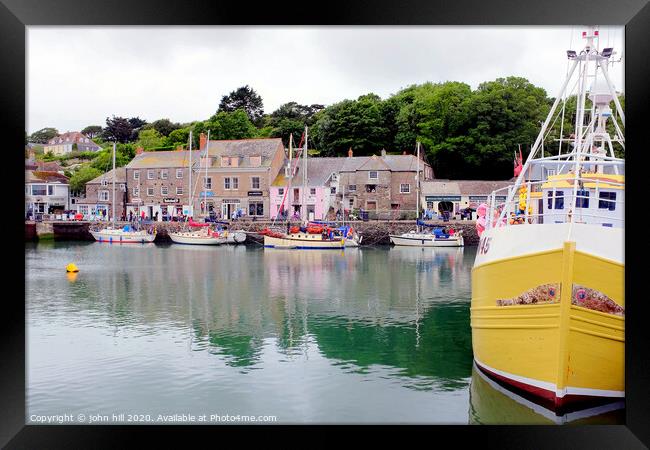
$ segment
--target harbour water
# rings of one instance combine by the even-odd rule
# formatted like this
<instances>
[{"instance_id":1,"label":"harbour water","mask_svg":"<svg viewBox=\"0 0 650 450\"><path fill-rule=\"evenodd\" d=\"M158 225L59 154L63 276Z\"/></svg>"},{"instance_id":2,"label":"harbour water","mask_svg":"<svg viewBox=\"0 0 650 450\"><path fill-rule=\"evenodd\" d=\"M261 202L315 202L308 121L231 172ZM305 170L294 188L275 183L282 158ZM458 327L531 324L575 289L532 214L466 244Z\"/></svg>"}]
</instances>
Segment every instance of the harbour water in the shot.
<instances>
[{"instance_id":1,"label":"harbour water","mask_svg":"<svg viewBox=\"0 0 650 450\"><path fill-rule=\"evenodd\" d=\"M161 416L197 421L199 417L252 416L277 423L418 423L439 424L506 423L520 416L518 423L551 423L545 415L509 398L495 386L481 380L473 368L469 318L471 274L476 248L372 248L306 251L265 249L255 246L110 245L98 243L47 242L26 245L27 367L27 423L38 423L47 415L70 414L73 423L87 423L93 416L98 423L154 423ZM608 412L585 420L617 424L621 417ZM66 275L64 267L73 261L81 272Z\"/></svg>"}]
</instances>

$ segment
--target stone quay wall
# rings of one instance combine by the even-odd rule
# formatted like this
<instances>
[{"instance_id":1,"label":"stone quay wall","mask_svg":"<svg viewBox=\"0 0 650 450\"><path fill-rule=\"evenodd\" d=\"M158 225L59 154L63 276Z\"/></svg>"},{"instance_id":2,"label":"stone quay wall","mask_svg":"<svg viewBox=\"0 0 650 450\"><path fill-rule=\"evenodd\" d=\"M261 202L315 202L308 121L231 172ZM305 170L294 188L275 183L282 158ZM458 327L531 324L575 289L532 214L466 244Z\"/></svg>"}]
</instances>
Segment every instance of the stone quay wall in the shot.
<instances>
[{"instance_id":1,"label":"stone quay wall","mask_svg":"<svg viewBox=\"0 0 650 450\"><path fill-rule=\"evenodd\" d=\"M412 220L387 221L383 220L372 220L370 221L350 221L345 223L350 225L363 236L362 245L390 245L389 234L401 234L416 229L416 222ZM36 234L38 239L41 231L53 233L55 240L83 240L92 241L93 238L89 231L91 225L97 222L49 222L49 223L36 223ZM250 220L239 220L230 222L229 229L234 230L245 230L248 234L247 243L259 243L263 242L263 236L254 234L268 227L280 230L286 230L287 222L263 220L254 221ZM430 222L429 223L463 230L465 245L477 245L479 240L475 227L475 221L456 221L442 222ZM181 222L155 222L157 233L156 242L171 242L168 233L181 230L186 226ZM33 240L34 227L33 222L26 222L26 239ZM300 222L290 222L290 226L299 226ZM116 222L121 227L128 222Z\"/></svg>"}]
</instances>

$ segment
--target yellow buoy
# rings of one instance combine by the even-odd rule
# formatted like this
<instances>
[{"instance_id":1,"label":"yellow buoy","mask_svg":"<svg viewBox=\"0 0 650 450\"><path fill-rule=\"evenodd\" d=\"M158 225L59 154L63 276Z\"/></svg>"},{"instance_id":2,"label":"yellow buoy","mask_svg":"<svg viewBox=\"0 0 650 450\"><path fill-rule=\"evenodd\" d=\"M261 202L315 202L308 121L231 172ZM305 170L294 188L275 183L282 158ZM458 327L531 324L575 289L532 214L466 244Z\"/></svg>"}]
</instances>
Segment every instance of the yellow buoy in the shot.
<instances>
[{"instance_id":1,"label":"yellow buoy","mask_svg":"<svg viewBox=\"0 0 650 450\"><path fill-rule=\"evenodd\" d=\"M67 279L71 282L75 282L78 276L78 272L67 272L66 275Z\"/></svg>"},{"instance_id":2,"label":"yellow buoy","mask_svg":"<svg viewBox=\"0 0 650 450\"><path fill-rule=\"evenodd\" d=\"M79 270L75 264L73 263L71 263L66 266L66 272L79 272Z\"/></svg>"}]
</instances>

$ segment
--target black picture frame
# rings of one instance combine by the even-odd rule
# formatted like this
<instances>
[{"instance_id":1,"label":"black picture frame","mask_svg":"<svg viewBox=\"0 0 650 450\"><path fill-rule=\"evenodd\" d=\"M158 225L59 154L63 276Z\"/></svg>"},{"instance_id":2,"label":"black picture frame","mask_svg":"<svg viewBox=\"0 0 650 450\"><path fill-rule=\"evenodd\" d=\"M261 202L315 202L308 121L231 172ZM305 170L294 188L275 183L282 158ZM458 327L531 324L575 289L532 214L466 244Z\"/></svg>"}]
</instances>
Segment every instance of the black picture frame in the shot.
<instances>
[{"instance_id":1,"label":"black picture frame","mask_svg":"<svg viewBox=\"0 0 650 450\"><path fill-rule=\"evenodd\" d=\"M644 448L650 445L650 410L648 330L643 283L647 226L642 214L649 206L642 189L648 142L643 121L647 117L650 43L650 6L647 0L628 0L624 2L561 0L529 2L510 0L407 1L353 2L284 5L272 2L264 4L223 3L204 0L182 2L146 0L137 1L111 0L100 1L62 0L54 1L20 0L0 0L0 47L2 56L0 100L0 122L6 142L7 173L11 175L6 199L2 233L17 251L5 261L5 292L11 292L16 280L17 292L4 296L1 333L0 444L3 448L116 447L130 446L135 438L149 443L149 437L155 435L170 445L173 437L186 444L200 432L220 435L228 430L247 437L249 427L151 426L25 426L25 310L19 280L24 279L24 246L19 242L24 230L21 182L18 178L22 135L25 130L26 25L43 25L321 25L576 25L588 23L625 26L625 79L628 158L626 195L629 205L625 247L626 267L626 424L617 426L445 426L409 428L406 434L397 435L389 426L363 431L372 436L397 436L399 440L412 438L415 431L431 445L444 442L449 437L454 448L472 439L479 444L503 448ZM331 429L310 426L310 435L320 443L341 443ZM282 426L257 426L264 433L294 432Z\"/></svg>"}]
</instances>

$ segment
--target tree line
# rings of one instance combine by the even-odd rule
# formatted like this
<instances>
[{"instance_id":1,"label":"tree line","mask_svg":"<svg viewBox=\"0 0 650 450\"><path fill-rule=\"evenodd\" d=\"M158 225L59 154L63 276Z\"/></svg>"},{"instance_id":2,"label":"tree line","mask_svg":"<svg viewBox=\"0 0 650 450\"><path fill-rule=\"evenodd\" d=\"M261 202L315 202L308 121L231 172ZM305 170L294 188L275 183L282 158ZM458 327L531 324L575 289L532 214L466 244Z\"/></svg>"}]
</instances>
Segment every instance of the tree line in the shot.
<instances>
[{"instance_id":1,"label":"tree line","mask_svg":"<svg viewBox=\"0 0 650 450\"><path fill-rule=\"evenodd\" d=\"M548 97L546 91L521 77L508 77L482 83L474 90L466 83L450 81L442 83L429 82L409 86L384 99L372 93L326 106L318 104L304 105L292 101L282 105L270 114L265 114L262 97L251 86L243 86L223 96L214 114L205 120L188 123L177 123L165 118L150 122L139 118L107 117L105 126L89 125L80 131L105 148L86 165L99 170L106 170L105 163L109 163L112 142L118 142L118 165L126 164L135 156L135 148L140 146L148 150L170 150L180 146L187 147L191 130L193 135L193 147L197 149L200 133L209 133L214 140L274 137L281 138L287 147L290 134L298 143L306 125L310 127L310 147L323 156L344 156L351 147L355 156L378 154L383 148L389 153L414 152L415 142L419 140L437 178L502 180L512 177L513 157L520 145L525 156L536 138L554 100ZM564 117L564 130L574 129L576 96L567 98ZM59 133L55 128L44 128L28 137L30 142L45 142ZM546 136L545 145L557 148L560 126Z\"/></svg>"}]
</instances>

